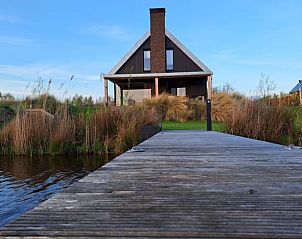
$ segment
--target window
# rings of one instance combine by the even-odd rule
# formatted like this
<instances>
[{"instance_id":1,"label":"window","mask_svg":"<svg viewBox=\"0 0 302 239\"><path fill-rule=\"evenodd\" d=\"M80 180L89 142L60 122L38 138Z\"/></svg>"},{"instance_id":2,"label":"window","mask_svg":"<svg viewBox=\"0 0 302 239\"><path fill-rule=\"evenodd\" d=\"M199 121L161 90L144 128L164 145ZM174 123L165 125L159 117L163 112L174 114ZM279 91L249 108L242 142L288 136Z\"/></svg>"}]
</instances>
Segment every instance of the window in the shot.
<instances>
[{"instance_id":1,"label":"window","mask_svg":"<svg viewBox=\"0 0 302 239\"><path fill-rule=\"evenodd\" d=\"M177 88L171 88L171 95L176 96L177 94Z\"/></svg>"},{"instance_id":2,"label":"window","mask_svg":"<svg viewBox=\"0 0 302 239\"><path fill-rule=\"evenodd\" d=\"M167 49L166 52L166 69L168 70L172 70L174 69L173 60L173 49Z\"/></svg>"},{"instance_id":3,"label":"window","mask_svg":"<svg viewBox=\"0 0 302 239\"><path fill-rule=\"evenodd\" d=\"M144 50L144 71L150 71L151 69L150 54L150 50Z\"/></svg>"},{"instance_id":4,"label":"window","mask_svg":"<svg viewBox=\"0 0 302 239\"><path fill-rule=\"evenodd\" d=\"M176 96L186 96L186 87L182 87L178 88L171 88L171 95Z\"/></svg>"},{"instance_id":5,"label":"window","mask_svg":"<svg viewBox=\"0 0 302 239\"><path fill-rule=\"evenodd\" d=\"M182 88L177 88L177 96L186 96L186 87L180 87Z\"/></svg>"}]
</instances>

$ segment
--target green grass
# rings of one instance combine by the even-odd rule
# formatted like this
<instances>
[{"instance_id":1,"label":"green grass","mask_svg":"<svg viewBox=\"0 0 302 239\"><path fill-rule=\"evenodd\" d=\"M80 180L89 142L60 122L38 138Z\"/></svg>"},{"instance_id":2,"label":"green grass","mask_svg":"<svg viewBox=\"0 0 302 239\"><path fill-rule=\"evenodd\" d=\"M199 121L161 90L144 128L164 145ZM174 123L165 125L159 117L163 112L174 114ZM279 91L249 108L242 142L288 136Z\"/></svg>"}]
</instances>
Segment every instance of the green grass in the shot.
<instances>
[{"instance_id":1,"label":"green grass","mask_svg":"<svg viewBox=\"0 0 302 239\"><path fill-rule=\"evenodd\" d=\"M193 121L183 122L167 121L163 121L162 124L163 130L206 130L206 122L204 121ZM212 125L214 131L222 131L222 124L217 122L214 122Z\"/></svg>"}]
</instances>

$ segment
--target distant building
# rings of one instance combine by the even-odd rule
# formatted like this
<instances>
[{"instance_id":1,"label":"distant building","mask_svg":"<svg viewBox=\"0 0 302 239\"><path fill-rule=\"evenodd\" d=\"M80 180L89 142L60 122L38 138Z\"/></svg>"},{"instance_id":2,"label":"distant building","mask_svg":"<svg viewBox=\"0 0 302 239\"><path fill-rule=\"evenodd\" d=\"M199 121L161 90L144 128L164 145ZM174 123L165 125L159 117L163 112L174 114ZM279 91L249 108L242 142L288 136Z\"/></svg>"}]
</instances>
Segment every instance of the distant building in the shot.
<instances>
[{"instance_id":1,"label":"distant building","mask_svg":"<svg viewBox=\"0 0 302 239\"><path fill-rule=\"evenodd\" d=\"M302 80L299 80L298 84L289 92L291 94L296 93L301 91L302 87Z\"/></svg>"},{"instance_id":2,"label":"distant building","mask_svg":"<svg viewBox=\"0 0 302 239\"><path fill-rule=\"evenodd\" d=\"M126 98L131 98L132 101L139 102L146 98L151 98L165 92L172 95L187 96L191 98L199 97L204 98L211 98L211 91L212 71L195 56L178 40L169 31L165 29L165 8L155 8L150 10L150 29L118 63L108 74L104 75L105 93L105 99L108 103L108 80L114 83L114 97L116 105L122 105Z\"/></svg>"},{"instance_id":3,"label":"distant building","mask_svg":"<svg viewBox=\"0 0 302 239\"><path fill-rule=\"evenodd\" d=\"M53 120L54 120L55 116L51 114L43 109L39 108L35 109L26 109L25 112L25 116L34 117L38 117L42 116L48 119Z\"/></svg>"}]
</instances>

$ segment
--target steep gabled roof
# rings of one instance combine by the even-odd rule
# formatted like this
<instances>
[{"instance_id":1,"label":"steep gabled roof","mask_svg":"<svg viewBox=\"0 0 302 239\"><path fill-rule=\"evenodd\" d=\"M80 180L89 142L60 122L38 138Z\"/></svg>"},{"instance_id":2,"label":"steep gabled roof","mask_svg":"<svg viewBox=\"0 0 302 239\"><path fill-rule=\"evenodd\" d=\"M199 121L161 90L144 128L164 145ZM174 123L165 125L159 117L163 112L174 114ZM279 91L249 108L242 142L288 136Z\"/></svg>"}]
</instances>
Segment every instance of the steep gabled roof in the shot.
<instances>
[{"instance_id":1,"label":"steep gabled roof","mask_svg":"<svg viewBox=\"0 0 302 239\"><path fill-rule=\"evenodd\" d=\"M166 37L167 37L182 51L198 66L202 69L203 73L210 75L214 73L205 65L190 51L171 33L166 29L165 32ZM116 73L139 48L150 36L150 31L147 31L143 36L127 53L112 69L108 74L108 75L112 75L116 74Z\"/></svg>"},{"instance_id":2,"label":"steep gabled roof","mask_svg":"<svg viewBox=\"0 0 302 239\"><path fill-rule=\"evenodd\" d=\"M108 74L111 75L111 74L115 74L126 62L139 48L149 37L150 35L150 31L147 31L140 40L130 49L127 53L111 70Z\"/></svg>"},{"instance_id":3,"label":"steep gabled roof","mask_svg":"<svg viewBox=\"0 0 302 239\"><path fill-rule=\"evenodd\" d=\"M213 72L203 63L189 50L170 32L166 29L165 32L166 36L180 49L198 66L206 73L213 74Z\"/></svg>"}]
</instances>

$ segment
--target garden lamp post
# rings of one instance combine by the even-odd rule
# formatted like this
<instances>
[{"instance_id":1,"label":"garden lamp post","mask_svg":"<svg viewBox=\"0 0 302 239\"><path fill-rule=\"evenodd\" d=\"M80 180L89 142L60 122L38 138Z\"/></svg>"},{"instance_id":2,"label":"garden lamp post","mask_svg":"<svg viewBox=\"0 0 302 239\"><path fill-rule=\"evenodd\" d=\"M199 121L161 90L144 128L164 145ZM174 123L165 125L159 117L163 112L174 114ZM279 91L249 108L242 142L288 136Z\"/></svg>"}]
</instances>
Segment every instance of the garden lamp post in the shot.
<instances>
[{"instance_id":1,"label":"garden lamp post","mask_svg":"<svg viewBox=\"0 0 302 239\"><path fill-rule=\"evenodd\" d=\"M212 126L211 111L211 99L206 99L206 113L207 127L207 131L212 131Z\"/></svg>"}]
</instances>

